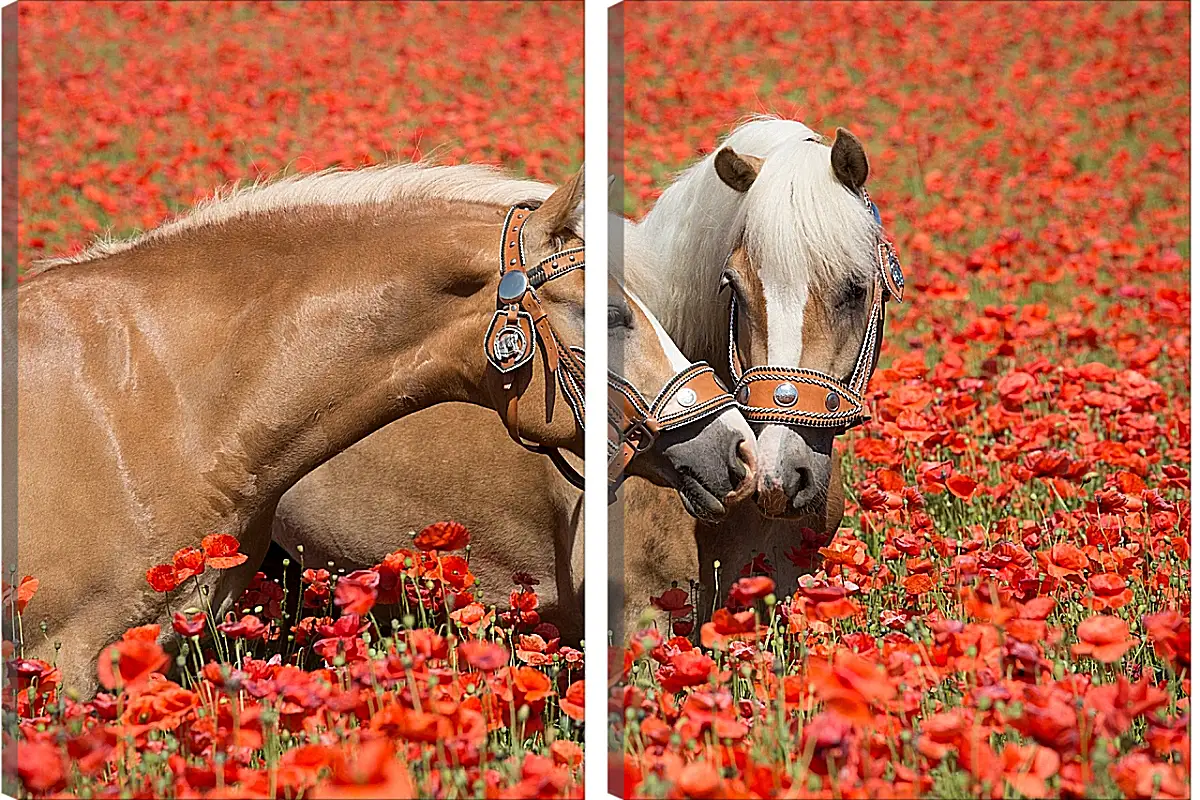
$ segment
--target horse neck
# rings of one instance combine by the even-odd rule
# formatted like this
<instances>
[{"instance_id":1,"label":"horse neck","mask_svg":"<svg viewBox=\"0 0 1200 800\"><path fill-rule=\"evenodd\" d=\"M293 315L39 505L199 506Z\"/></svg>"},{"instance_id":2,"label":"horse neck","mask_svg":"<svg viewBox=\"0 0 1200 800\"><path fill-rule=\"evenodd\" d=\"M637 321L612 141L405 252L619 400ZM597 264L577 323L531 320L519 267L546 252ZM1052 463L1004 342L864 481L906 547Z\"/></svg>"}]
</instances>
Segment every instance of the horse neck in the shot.
<instances>
[{"instance_id":1,"label":"horse neck","mask_svg":"<svg viewBox=\"0 0 1200 800\"><path fill-rule=\"evenodd\" d=\"M626 224L624 232L625 274L629 286L643 299L685 355L693 359L705 360L719 368L726 360L728 297L718 293L719 276L739 234L742 196L719 182L709 156L684 172L661 196L643 221Z\"/></svg>"},{"instance_id":2,"label":"horse neck","mask_svg":"<svg viewBox=\"0 0 1200 800\"><path fill-rule=\"evenodd\" d=\"M153 326L162 339L142 358L166 362L165 378L145 388L142 403L173 408L159 423L184 427L198 462L217 456L219 475L209 471L204 477L218 487L251 486L249 496L232 496L231 510L268 508L295 482L327 459L395 419L441 402L462 401L491 406L484 387L484 359L480 342L492 310L491 273L466 274L462 265L476 260L485 236L498 235L504 211L458 218L436 204L422 211L407 211L396 220L380 215L335 213L295 222L237 221L146 251L144 264L126 262L119 272L133 287L125 299L137 297L139 316L156 317Z\"/></svg>"}]
</instances>

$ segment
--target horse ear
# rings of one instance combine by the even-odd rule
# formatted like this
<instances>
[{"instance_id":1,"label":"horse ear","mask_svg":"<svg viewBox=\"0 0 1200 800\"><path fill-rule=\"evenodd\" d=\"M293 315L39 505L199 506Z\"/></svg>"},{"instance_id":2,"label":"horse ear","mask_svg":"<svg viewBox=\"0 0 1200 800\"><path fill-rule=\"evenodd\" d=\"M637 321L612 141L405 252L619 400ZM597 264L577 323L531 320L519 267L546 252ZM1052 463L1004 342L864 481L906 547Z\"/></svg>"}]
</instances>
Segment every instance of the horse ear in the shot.
<instances>
[{"instance_id":1,"label":"horse ear","mask_svg":"<svg viewBox=\"0 0 1200 800\"><path fill-rule=\"evenodd\" d=\"M869 166L865 152L859 140L847 129L838 127L831 151L831 163L834 174L841 183L857 194L861 192L868 178Z\"/></svg>"},{"instance_id":2,"label":"horse ear","mask_svg":"<svg viewBox=\"0 0 1200 800\"><path fill-rule=\"evenodd\" d=\"M743 193L747 191L757 177L763 162L761 158L739 155L731 148L726 146L717 153L714 160L714 165L718 175L724 183L739 192Z\"/></svg>"},{"instance_id":3,"label":"horse ear","mask_svg":"<svg viewBox=\"0 0 1200 800\"><path fill-rule=\"evenodd\" d=\"M531 214L526 226L526 232L542 236L548 239L562 232L573 228L572 222L580 216L584 195L584 169L582 165L579 170L568 182L557 189Z\"/></svg>"}]
</instances>

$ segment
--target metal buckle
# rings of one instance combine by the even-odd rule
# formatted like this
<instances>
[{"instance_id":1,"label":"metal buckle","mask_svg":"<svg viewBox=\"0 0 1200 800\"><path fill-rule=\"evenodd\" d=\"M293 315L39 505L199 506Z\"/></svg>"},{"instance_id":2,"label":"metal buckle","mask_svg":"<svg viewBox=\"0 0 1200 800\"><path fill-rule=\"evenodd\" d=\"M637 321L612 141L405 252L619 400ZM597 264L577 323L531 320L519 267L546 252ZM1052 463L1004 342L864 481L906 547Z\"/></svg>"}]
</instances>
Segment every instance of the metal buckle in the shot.
<instances>
[{"instance_id":1,"label":"metal buckle","mask_svg":"<svg viewBox=\"0 0 1200 800\"><path fill-rule=\"evenodd\" d=\"M658 435L658 425L649 419L632 421L631 426L626 431L623 437L625 441L630 442L638 453L644 452L652 446Z\"/></svg>"},{"instance_id":2,"label":"metal buckle","mask_svg":"<svg viewBox=\"0 0 1200 800\"><path fill-rule=\"evenodd\" d=\"M502 374L509 373L527 364L532 359L536 349L534 321L531 315L522 311L516 314L515 325L509 322L507 313L502 310L497 310L486 334L484 345L486 358L491 365Z\"/></svg>"}]
</instances>

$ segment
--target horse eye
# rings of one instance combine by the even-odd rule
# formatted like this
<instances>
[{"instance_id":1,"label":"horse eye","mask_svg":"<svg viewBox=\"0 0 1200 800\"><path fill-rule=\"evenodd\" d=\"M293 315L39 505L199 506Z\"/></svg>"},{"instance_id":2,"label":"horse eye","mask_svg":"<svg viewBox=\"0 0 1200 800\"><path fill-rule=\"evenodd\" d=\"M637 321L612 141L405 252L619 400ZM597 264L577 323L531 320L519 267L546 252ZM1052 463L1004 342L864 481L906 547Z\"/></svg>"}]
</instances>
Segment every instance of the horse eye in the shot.
<instances>
[{"instance_id":1,"label":"horse eye","mask_svg":"<svg viewBox=\"0 0 1200 800\"><path fill-rule=\"evenodd\" d=\"M735 277L731 270L727 269L721 273L718 290L718 293L722 292L733 285Z\"/></svg>"},{"instance_id":2,"label":"horse eye","mask_svg":"<svg viewBox=\"0 0 1200 800\"><path fill-rule=\"evenodd\" d=\"M632 328L631 320L625 309L615 305L608 305L608 329L627 328Z\"/></svg>"},{"instance_id":3,"label":"horse eye","mask_svg":"<svg viewBox=\"0 0 1200 800\"><path fill-rule=\"evenodd\" d=\"M859 305L865 300L867 292L867 287L856 284L852 284L846 288L836 302L836 307L840 308L853 305Z\"/></svg>"}]
</instances>

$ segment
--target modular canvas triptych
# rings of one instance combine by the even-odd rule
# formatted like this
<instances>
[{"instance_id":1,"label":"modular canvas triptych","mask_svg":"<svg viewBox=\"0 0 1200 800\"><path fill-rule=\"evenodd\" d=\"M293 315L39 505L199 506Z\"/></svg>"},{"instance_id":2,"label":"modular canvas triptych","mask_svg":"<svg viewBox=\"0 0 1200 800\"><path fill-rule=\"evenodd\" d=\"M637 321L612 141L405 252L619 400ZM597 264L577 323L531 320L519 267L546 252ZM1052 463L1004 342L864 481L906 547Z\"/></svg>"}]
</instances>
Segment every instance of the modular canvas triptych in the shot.
<instances>
[{"instance_id":1,"label":"modular canvas triptych","mask_svg":"<svg viewBox=\"0 0 1200 800\"><path fill-rule=\"evenodd\" d=\"M899 2L724 0L152 3L17 0L3 7L3 340L0 452L3 541L2 790L11 798L876 798L1190 797L1190 7L1178 2Z\"/></svg>"}]
</instances>

